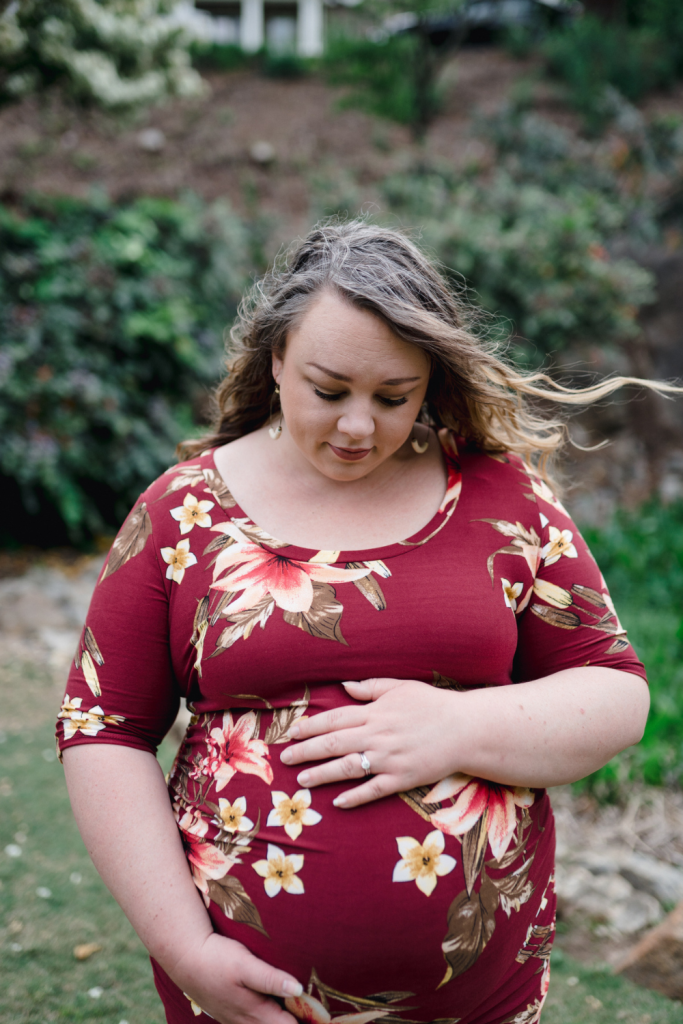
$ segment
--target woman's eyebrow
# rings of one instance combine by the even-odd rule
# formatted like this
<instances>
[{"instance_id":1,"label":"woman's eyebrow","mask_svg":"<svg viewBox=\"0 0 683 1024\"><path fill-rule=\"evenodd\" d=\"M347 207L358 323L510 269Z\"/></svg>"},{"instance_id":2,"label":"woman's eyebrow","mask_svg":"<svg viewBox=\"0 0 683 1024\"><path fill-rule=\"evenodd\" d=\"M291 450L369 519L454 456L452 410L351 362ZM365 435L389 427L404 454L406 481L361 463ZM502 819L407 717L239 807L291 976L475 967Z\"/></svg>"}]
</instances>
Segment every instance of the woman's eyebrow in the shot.
<instances>
[{"instance_id":1,"label":"woman's eyebrow","mask_svg":"<svg viewBox=\"0 0 683 1024\"><path fill-rule=\"evenodd\" d=\"M310 362L305 365L313 366L334 379L344 382L352 382L353 378L336 372L314 362ZM405 377L388 379L381 382L381 385L394 386L417 381L421 379L418 375L411 377Z\"/></svg>"}]
</instances>

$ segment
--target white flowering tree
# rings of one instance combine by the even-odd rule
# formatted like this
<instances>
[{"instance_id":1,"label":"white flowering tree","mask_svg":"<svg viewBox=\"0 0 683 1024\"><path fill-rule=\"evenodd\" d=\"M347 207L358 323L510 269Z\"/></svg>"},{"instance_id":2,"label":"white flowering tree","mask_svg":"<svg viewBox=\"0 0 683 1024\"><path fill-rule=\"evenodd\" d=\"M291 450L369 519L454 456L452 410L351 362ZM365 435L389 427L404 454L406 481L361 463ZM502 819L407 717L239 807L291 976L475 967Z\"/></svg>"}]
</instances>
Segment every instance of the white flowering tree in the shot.
<instances>
[{"instance_id":1,"label":"white flowering tree","mask_svg":"<svg viewBox=\"0 0 683 1024\"><path fill-rule=\"evenodd\" d=\"M0 0L0 100L7 102L50 84L59 84L78 99L112 110L130 108L160 101L169 96L191 96L200 94L206 86L191 65L184 30L169 17L177 0L12 0Z\"/></svg>"}]
</instances>

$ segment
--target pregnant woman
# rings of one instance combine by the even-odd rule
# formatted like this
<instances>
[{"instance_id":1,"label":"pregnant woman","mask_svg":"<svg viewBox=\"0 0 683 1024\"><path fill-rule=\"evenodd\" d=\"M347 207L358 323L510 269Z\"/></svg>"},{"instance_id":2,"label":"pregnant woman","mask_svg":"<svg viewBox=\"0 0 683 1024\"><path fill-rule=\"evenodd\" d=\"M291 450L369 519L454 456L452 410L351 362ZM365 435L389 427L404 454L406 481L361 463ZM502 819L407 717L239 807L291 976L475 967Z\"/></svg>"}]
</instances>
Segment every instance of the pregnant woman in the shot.
<instances>
[{"instance_id":1,"label":"pregnant woman","mask_svg":"<svg viewBox=\"0 0 683 1024\"><path fill-rule=\"evenodd\" d=\"M472 334L468 312L424 255L401 234L356 222L315 229L256 289L241 311L228 376L218 389L215 433L185 447L188 456L143 492L116 539L94 594L59 718L58 733L74 811L93 861L152 955L156 984L170 1024L211 1017L225 1024L366 1024L530 1024L541 1019L554 931L553 818L545 788L582 778L641 737L649 705L644 670L626 638L598 567L543 474L543 462L564 440L561 425L532 411L533 395L576 404L604 396L625 382L616 379L578 394L513 370ZM167 784L154 755L184 696L193 715Z\"/></svg>"}]
</instances>

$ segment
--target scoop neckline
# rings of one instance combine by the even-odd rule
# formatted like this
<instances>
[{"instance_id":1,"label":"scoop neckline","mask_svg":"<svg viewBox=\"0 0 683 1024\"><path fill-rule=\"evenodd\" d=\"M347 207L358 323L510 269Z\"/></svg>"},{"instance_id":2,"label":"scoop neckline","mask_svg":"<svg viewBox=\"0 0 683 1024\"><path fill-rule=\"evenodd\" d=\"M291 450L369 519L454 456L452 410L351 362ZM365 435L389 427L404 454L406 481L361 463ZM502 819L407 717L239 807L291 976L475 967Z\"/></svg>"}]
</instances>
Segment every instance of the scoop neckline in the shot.
<instances>
[{"instance_id":1,"label":"scoop neckline","mask_svg":"<svg viewBox=\"0 0 683 1024\"><path fill-rule=\"evenodd\" d=\"M275 555L296 561L308 562L315 561L324 564L336 564L344 562L360 562L383 561L423 546L445 527L454 513L460 494L459 486L454 495L455 486L461 482L461 470L454 433L444 428L437 433L444 461L447 475L446 489L442 503L438 510L424 526L404 540L374 548L350 549L330 551L291 544L264 532L275 544L259 538L258 545ZM258 529L262 529L244 510L235 499L228 482L224 479L215 462L216 446L202 454L210 461L211 467L229 493L234 504L228 508L218 505L227 519L233 521L241 518ZM448 436L447 442L443 434Z\"/></svg>"}]
</instances>

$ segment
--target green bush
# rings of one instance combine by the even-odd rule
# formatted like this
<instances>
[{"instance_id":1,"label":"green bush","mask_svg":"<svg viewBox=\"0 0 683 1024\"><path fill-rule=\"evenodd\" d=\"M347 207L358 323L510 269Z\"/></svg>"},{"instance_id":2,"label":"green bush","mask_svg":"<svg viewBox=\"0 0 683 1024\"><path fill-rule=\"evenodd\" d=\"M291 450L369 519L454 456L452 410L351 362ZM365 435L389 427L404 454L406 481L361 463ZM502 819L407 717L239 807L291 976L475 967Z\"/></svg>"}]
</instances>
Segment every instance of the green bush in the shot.
<instances>
[{"instance_id":1,"label":"green bush","mask_svg":"<svg viewBox=\"0 0 683 1024\"><path fill-rule=\"evenodd\" d=\"M611 85L632 102L638 101L651 90L671 86L682 69L675 49L663 25L648 24L635 28L616 23L608 23L589 15L572 22L569 26L549 34L542 47L549 74L565 83L572 103L585 117L588 127L599 130L608 117L604 102L605 86Z\"/></svg>"},{"instance_id":2,"label":"green bush","mask_svg":"<svg viewBox=\"0 0 683 1024\"><path fill-rule=\"evenodd\" d=\"M150 198L117 204L97 195L88 200L28 198L13 207L0 205L0 426L4 438L0 456L0 482L11 499L3 503L0 538L40 544L79 539L117 526L141 489L173 460L174 445L193 428L193 410L219 374L223 329L231 317L245 281L243 254L246 250L243 226L223 203L206 206L191 196L180 202Z\"/></svg>"},{"instance_id":3,"label":"green bush","mask_svg":"<svg viewBox=\"0 0 683 1024\"><path fill-rule=\"evenodd\" d=\"M665 506L652 501L639 511L618 511L607 527L584 529L584 534L604 574L624 626L648 672L651 694L651 711L642 743L620 755L581 784L601 796L617 796L624 792L630 780L639 779L651 784L683 784L683 625L683 502Z\"/></svg>"},{"instance_id":4,"label":"green bush","mask_svg":"<svg viewBox=\"0 0 683 1024\"><path fill-rule=\"evenodd\" d=\"M375 115L404 124L414 124L418 116L417 98L412 70L416 57L417 39L413 34L393 35L379 43L366 38L336 37L330 38L323 61L323 67L330 84L349 86L349 92L342 101L342 106L353 106ZM433 96L432 101L435 106L438 98Z\"/></svg>"},{"instance_id":5,"label":"green bush","mask_svg":"<svg viewBox=\"0 0 683 1024\"><path fill-rule=\"evenodd\" d=\"M653 300L652 276L632 260L611 258L606 242L625 227L625 215L619 204L597 191L573 186L556 193L537 183L519 180L502 168L489 179L453 180L438 172L394 176L384 182L384 193L390 212L420 227L422 240L439 258L459 284L463 277L485 309L502 317L501 331L514 330L512 353L520 362L534 365L578 339L593 339L603 346L637 333L635 318L639 305Z\"/></svg>"}]
</instances>

